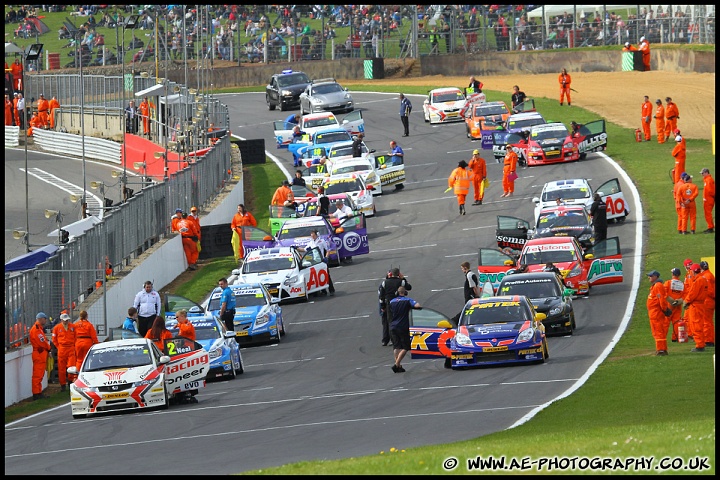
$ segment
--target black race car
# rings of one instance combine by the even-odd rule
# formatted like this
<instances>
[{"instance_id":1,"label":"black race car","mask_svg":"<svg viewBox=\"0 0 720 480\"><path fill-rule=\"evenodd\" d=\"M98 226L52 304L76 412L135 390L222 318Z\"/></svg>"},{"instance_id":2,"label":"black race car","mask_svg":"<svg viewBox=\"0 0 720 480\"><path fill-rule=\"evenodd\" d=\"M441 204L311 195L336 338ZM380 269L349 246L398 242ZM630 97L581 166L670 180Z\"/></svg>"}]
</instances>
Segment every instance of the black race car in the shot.
<instances>
[{"instance_id":1,"label":"black race car","mask_svg":"<svg viewBox=\"0 0 720 480\"><path fill-rule=\"evenodd\" d=\"M523 273L511 274L504 276L497 290L497 295L523 295L529 298L538 313L543 313L547 316L542 322L545 327L547 335L559 334L561 335L568 334L572 335L576 326L572 300L573 290L565 287L558 276L552 272L537 272L533 273Z\"/></svg>"},{"instance_id":2,"label":"black race car","mask_svg":"<svg viewBox=\"0 0 720 480\"><path fill-rule=\"evenodd\" d=\"M270 111L274 110L278 105L282 112L291 108L296 109L300 106L299 96L311 82L308 76L303 72L299 72L291 70L284 70L280 73L272 76L269 83L266 87L266 102Z\"/></svg>"}]
</instances>

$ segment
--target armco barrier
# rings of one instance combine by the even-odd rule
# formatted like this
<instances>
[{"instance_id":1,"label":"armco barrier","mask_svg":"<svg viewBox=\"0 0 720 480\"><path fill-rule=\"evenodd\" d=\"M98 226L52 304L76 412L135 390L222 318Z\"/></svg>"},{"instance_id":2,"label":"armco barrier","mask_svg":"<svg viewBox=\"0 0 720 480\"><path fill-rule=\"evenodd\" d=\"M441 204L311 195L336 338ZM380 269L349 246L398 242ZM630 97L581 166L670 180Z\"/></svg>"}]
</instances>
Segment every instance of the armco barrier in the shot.
<instances>
[{"instance_id":1,"label":"armco barrier","mask_svg":"<svg viewBox=\"0 0 720 480\"><path fill-rule=\"evenodd\" d=\"M5 126L5 147L15 147L19 146L19 127L15 126Z\"/></svg>"},{"instance_id":2,"label":"armco barrier","mask_svg":"<svg viewBox=\"0 0 720 480\"><path fill-rule=\"evenodd\" d=\"M36 144L45 151L76 156L83 150L82 137L77 135L69 134L48 130L34 129L33 136ZM86 157L110 162L120 164L121 144L108 140L85 136L84 149Z\"/></svg>"}]
</instances>

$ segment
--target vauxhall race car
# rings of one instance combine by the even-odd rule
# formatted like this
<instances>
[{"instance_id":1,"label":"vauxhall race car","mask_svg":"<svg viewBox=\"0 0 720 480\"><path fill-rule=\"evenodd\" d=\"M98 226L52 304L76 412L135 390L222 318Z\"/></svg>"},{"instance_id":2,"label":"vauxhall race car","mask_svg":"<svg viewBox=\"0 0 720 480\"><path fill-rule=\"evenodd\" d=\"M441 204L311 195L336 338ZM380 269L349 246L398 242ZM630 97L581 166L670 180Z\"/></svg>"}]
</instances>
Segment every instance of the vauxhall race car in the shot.
<instances>
[{"instance_id":1,"label":"vauxhall race car","mask_svg":"<svg viewBox=\"0 0 720 480\"><path fill-rule=\"evenodd\" d=\"M463 92L459 88L451 87L432 89L423 103L423 109L424 121L432 124L439 123L445 123L455 121L464 121L463 117L461 113L465 107L466 103L466 98Z\"/></svg>"},{"instance_id":2,"label":"vauxhall race car","mask_svg":"<svg viewBox=\"0 0 720 480\"><path fill-rule=\"evenodd\" d=\"M337 116L332 113L318 113L308 114L301 117L299 125L301 131L306 133L307 137L299 140L305 144L309 143L311 136L319 130L335 128L336 129L344 129L351 134L356 134L364 131L364 120L362 117L362 111L358 110L351 113L343 117L342 122L339 122ZM294 125L286 123L285 121L273 121L275 139L276 137L277 148L287 148L293 141L293 129Z\"/></svg>"},{"instance_id":3,"label":"vauxhall race car","mask_svg":"<svg viewBox=\"0 0 720 480\"><path fill-rule=\"evenodd\" d=\"M160 352L151 340L143 338L99 342L91 347L79 370L74 366L68 367L68 373L78 376L76 381L70 385L70 404L73 418L83 418L90 414L122 410L138 410L150 408L168 409L171 399L181 394L204 387L210 363L209 354L196 342L184 338L166 340L166 353Z\"/></svg>"},{"instance_id":4,"label":"vauxhall race car","mask_svg":"<svg viewBox=\"0 0 720 480\"><path fill-rule=\"evenodd\" d=\"M563 163L575 161L586 158L587 153L605 150L607 146L607 137L604 120L598 120L584 125L575 133L569 132L565 125L557 122L532 126L527 133L520 134L516 133L506 135L503 139L501 135L494 136L493 142L504 142L515 150L521 163L525 163L529 166L534 166L557 163ZM496 156L505 151L499 143L494 151Z\"/></svg>"},{"instance_id":5,"label":"vauxhall race car","mask_svg":"<svg viewBox=\"0 0 720 480\"><path fill-rule=\"evenodd\" d=\"M508 142L508 138L512 134L516 134L518 140L528 133L533 126L547 123L544 117L539 113L535 111L529 111L510 115L504 123L503 128L491 132L492 136L492 148L494 157L498 163L501 163L505 155ZM524 158L519 157L522 164Z\"/></svg>"},{"instance_id":6,"label":"vauxhall race car","mask_svg":"<svg viewBox=\"0 0 720 480\"><path fill-rule=\"evenodd\" d=\"M337 143L344 142L352 142L352 135L346 130L339 128L325 128L315 132L307 138L304 138L294 143L290 143L287 148L292 155L294 160L299 160L305 150L320 147L328 148Z\"/></svg>"},{"instance_id":7,"label":"vauxhall race car","mask_svg":"<svg viewBox=\"0 0 720 480\"><path fill-rule=\"evenodd\" d=\"M283 321L282 310L279 304L281 299L271 296L265 284L256 282L250 283L242 283L242 274L238 270L233 270L233 275L228 278L229 287L235 296L235 315L233 319L234 329L233 341L244 346L252 344L274 341L279 342L281 336L285 335L285 325ZM208 311L219 317L222 290L217 286L205 303ZM252 257L257 251L248 257ZM268 276L272 273L268 271Z\"/></svg>"},{"instance_id":8,"label":"vauxhall race car","mask_svg":"<svg viewBox=\"0 0 720 480\"><path fill-rule=\"evenodd\" d=\"M512 251L483 248L479 249L478 266L479 282L491 282L496 289L508 271L524 264L529 272L543 271L547 263L551 262L560 270L565 285L581 295L588 295L592 286L623 282L623 261L618 237L608 238L597 243L584 251L578 242L574 237L553 237L528 240L524 245L519 255L515 255Z\"/></svg>"},{"instance_id":9,"label":"vauxhall race car","mask_svg":"<svg viewBox=\"0 0 720 480\"><path fill-rule=\"evenodd\" d=\"M607 220L624 221L630 212L629 207L624 198L619 181L616 177L602 184L594 191L586 179L568 179L549 182L544 185L540 196L531 200L536 204L533 218L537 219L542 209L556 206L559 199L565 206L576 205L584 206L588 212L593 202L594 192L598 193L607 206Z\"/></svg>"},{"instance_id":10,"label":"vauxhall race car","mask_svg":"<svg viewBox=\"0 0 720 480\"><path fill-rule=\"evenodd\" d=\"M236 305L239 299L243 305L251 300L254 305L265 308L256 309L257 316L262 317L260 322L243 326L244 335L256 336L255 330L262 325L264 334L269 330L271 337L279 341L279 332L283 333L282 310L274 304L288 300L300 300L307 301L310 294L329 289L328 265L315 249L307 252L301 252L295 247L276 247L254 251L246 258L233 287L236 294ZM272 299L266 297L257 284L264 285ZM236 306L236 321L239 314ZM255 295L255 301L248 296ZM237 298L244 295L248 298ZM243 315L248 316L247 311Z\"/></svg>"},{"instance_id":11,"label":"vauxhall race car","mask_svg":"<svg viewBox=\"0 0 720 480\"><path fill-rule=\"evenodd\" d=\"M543 363L550 357L543 322L546 317L544 313L537 312L528 298L521 295L507 295L471 299L464 306L457 325L440 313L426 308L419 310L411 310L410 320L411 344L411 358L445 358L445 367L456 369L478 366L523 363Z\"/></svg>"}]
</instances>

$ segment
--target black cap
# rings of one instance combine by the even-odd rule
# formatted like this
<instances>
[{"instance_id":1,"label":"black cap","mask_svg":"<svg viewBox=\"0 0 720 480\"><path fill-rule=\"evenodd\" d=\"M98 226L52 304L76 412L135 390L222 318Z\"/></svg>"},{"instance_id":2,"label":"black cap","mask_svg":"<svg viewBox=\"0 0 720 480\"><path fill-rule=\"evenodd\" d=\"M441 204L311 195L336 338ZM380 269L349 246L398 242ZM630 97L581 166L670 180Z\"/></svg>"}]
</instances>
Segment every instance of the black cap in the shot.
<instances>
[{"instance_id":1,"label":"black cap","mask_svg":"<svg viewBox=\"0 0 720 480\"><path fill-rule=\"evenodd\" d=\"M646 274L649 278L650 277L654 276L659 278L660 277L660 273L656 270L651 270L653 271L650 271Z\"/></svg>"},{"instance_id":2,"label":"black cap","mask_svg":"<svg viewBox=\"0 0 720 480\"><path fill-rule=\"evenodd\" d=\"M286 179L282 181L282 185L288 185L289 187L289 181Z\"/></svg>"}]
</instances>

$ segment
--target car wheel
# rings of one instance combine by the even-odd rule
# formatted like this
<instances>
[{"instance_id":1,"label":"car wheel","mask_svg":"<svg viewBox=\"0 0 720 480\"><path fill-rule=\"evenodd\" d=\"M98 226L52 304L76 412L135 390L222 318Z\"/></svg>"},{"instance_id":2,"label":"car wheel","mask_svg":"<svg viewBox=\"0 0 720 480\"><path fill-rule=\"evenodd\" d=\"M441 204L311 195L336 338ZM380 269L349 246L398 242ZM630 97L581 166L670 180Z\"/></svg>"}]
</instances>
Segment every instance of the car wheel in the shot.
<instances>
[{"instance_id":1,"label":"car wheel","mask_svg":"<svg viewBox=\"0 0 720 480\"><path fill-rule=\"evenodd\" d=\"M546 337L543 341L542 348L543 348L542 357L541 363L545 363L550 356L549 355L549 351L547 342L547 338Z\"/></svg>"},{"instance_id":2,"label":"car wheel","mask_svg":"<svg viewBox=\"0 0 720 480\"><path fill-rule=\"evenodd\" d=\"M82 419L87 417L87 414L74 414L72 415L73 419Z\"/></svg>"},{"instance_id":3,"label":"car wheel","mask_svg":"<svg viewBox=\"0 0 720 480\"><path fill-rule=\"evenodd\" d=\"M587 154L585 153L581 153L579 156L579 160L584 160L586 158Z\"/></svg>"},{"instance_id":4,"label":"car wheel","mask_svg":"<svg viewBox=\"0 0 720 480\"><path fill-rule=\"evenodd\" d=\"M165 401L163 405L158 408L161 410L165 410L169 409L170 402L170 398L166 389L164 389L164 399Z\"/></svg>"},{"instance_id":5,"label":"car wheel","mask_svg":"<svg viewBox=\"0 0 720 480\"><path fill-rule=\"evenodd\" d=\"M450 358L446 357L444 361L444 368L449 369L452 367L452 363Z\"/></svg>"},{"instance_id":6,"label":"car wheel","mask_svg":"<svg viewBox=\"0 0 720 480\"><path fill-rule=\"evenodd\" d=\"M234 365L231 365L231 369L228 375L229 379L232 380L236 378L236 370L234 369Z\"/></svg>"},{"instance_id":7,"label":"car wheel","mask_svg":"<svg viewBox=\"0 0 720 480\"><path fill-rule=\"evenodd\" d=\"M269 95L266 95L266 102L270 111L274 111L275 110L275 106L271 101Z\"/></svg>"},{"instance_id":8,"label":"car wheel","mask_svg":"<svg viewBox=\"0 0 720 480\"><path fill-rule=\"evenodd\" d=\"M466 134L467 138L472 138L470 129L468 128L466 128Z\"/></svg>"},{"instance_id":9,"label":"car wheel","mask_svg":"<svg viewBox=\"0 0 720 480\"><path fill-rule=\"evenodd\" d=\"M284 111L287 110L286 106L281 102L283 101L280 101L279 104L280 111Z\"/></svg>"},{"instance_id":10,"label":"car wheel","mask_svg":"<svg viewBox=\"0 0 720 480\"><path fill-rule=\"evenodd\" d=\"M424 118L425 123L429 123L430 121L429 116L425 115Z\"/></svg>"},{"instance_id":11,"label":"car wheel","mask_svg":"<svg viewBox=\"0 0 720 480\"><path fill-rule=\"evenodd\" d=\"M570 334L573 335L574 331L576 328L576 323L574 313L573 313L571 317L571 329Z\"/></svg>"},{"instance_id":12,"label":"car wheel","mask_svg":"<svg viewBox=\"0 0 720 480\"><path fill-rule=\"evenodd\" d=\"M243 374L244 372L244 367L242 357L240 352L238 349L238 362L239 368L235 370L235 374L238 375Z\"/></svg>"},{"instance_id":13,"label":"car wheel","mask_svg":"<svg viewBox=\"0 0 720 480\"><path fill-rule=\"evenodd\" d=\"M286 334L285 326L284 325L284 321L281 320L281 324L280 333L281 336L285 336Z\"/></svg>"}]
</instances>

